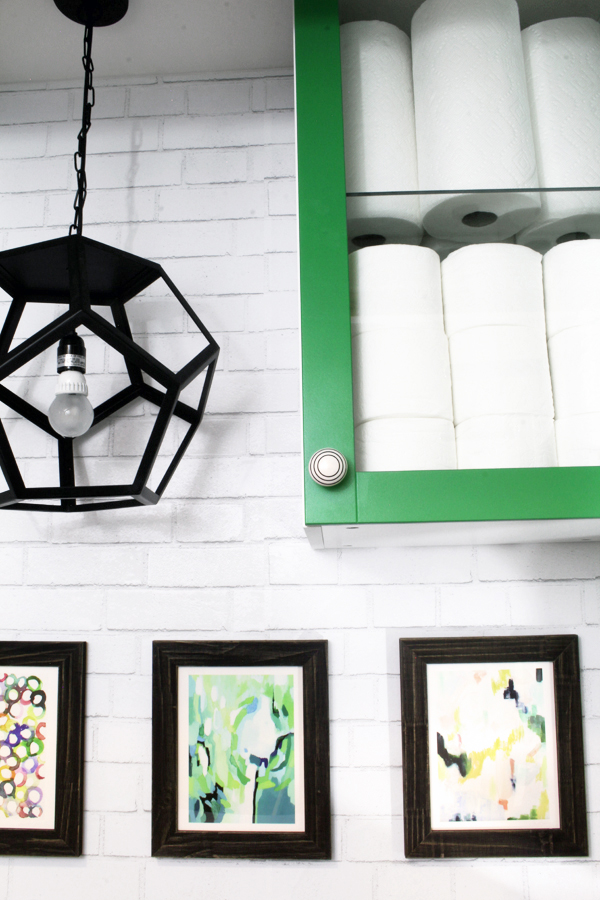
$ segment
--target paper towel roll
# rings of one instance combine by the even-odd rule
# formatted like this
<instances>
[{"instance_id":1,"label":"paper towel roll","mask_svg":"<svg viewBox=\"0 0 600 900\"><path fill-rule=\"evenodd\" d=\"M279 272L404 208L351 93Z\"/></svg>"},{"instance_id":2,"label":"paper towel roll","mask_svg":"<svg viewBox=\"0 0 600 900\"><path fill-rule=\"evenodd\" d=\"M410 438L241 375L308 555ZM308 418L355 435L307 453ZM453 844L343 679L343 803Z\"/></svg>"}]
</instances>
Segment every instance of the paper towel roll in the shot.
<instances>
[{"instance_id":1,"label":"paper towel roll","mask_svg":"<svg viewBox=\"0 0 600 900\"><path fill-rule=\"evenodd\" d=\"M456 437L458 468L464 469L479 468L552 467L557 465L557 458L554 425L554 419L550 416L491 415L471 418L456 426Z\"/></svg>"},{"instance_id":2,"label":"paper towel roll","mask_svg":"<svg viewBox=\"0 0 600 900\"><path fill-rule=\"evenodd\" d=\"M372 420L356 427L355 438L356 467L358 471L390 471L448 469L456 469L456 449L453 423L446 419L428 418L395 418Z\"/></svg>"},{"instance_id":3,"label":"paper towel roll","mask_svg":"<svg viewBox=\"0 0 600 900\"><path fill-rule=\"evenodd\" d=\"M410 39L394 25L377 21L361 21L345 24L340 28L346 173L346 190L350 192L418 190ZM351 240L364 235L379 235L389 241L400 241L418 244L422 233L419 199L413 196L347 198L348 233Z\"/></svg>"},{"instance_id":4,"label":"paper towel roll","mask_svg":"<svg viewBox=\"0 0 600 900\"><path fill-rule=\"evenodd\" d=\"M471 245L452 253L442 264L442 276L445 328L448 336L470 328L497 325L520 325L544 330L544 300L541 255L527 247L511 244L492 243Z\"/></svg>"},{"instance_id":5,"label":"paper towel roll","mask_svg":"<svg viewBox=\"0 0 600 900\"><path fill-rule=\"evenodd\" d=\"M566 329L578 326L589 325L600 320L600 240L588 240L584 241L572 241L556 246L543 256L543 269L547 332L549 338Z\"/></svg>"},{"instance_id":6,"label":"paper towel roll","mask_svg":"<svg viewBox=\"0 0 600 900\"><path fill-rule=\"evenodd\" d=\"M522 35L540 185L546 187L600 187L600 23L590 18L572 17L539 22L525 29ZM518 237L518 241L545 252L567 235L580 233L600 239L600 191L594 192L561 192L541 194L541 212L538 219Z\"/></svg>"},{"instance_id":7,"label":"paper towel roll","mask_svg":"<svg viewBox=\"0 0 600 900\"><path fill-rule=\"evenodd\" d=\"M447 338L442 328L397 327L391 319L387 327L378 327L355 334L352 340L354 396L354 416L355 426L375 418L406 417L444 418L452 421L452 406Z\"/></svg>"},{"instance_id":8,"label":"paper towel roll","mask_svg":"<svg viewBox=\"0 0 600 900\"><path fill-rule=\"evenodd\" d=\"M449 338L455 423L460 423L475 416L492 415L524 415L553 416L552 392L544 330L528 327L495 325L468 329Z\"/></svg>"},{"instance_id":9,"label":"paper towel roll","mask_svg":"<svg viewBox=\"0 0 600 900\"><path fill-rule=\"evenodd\" d=\"M600 466L600 413L585 414L567 418L557 419L555 423L558 460L559 466Z\"/></svg>"},{"instance_id":10,"label":"paper towel roll","mask_svg":"<svg viewBox=\"0 0 600 900\"><path fill-rule=\"evenodd\" d=\"M600 412L600 322L590 325L571 328L554 335L548 342L553 392L557 419L584 414Z\"/></svg>"},{"instance_id":11,"label":"paper towel roll","mask_svg":"<svg viewBox=\"0 0 600 900\"><path fill-rule=\"evenodd\" d=\"M482 242L505 239L532 223L540 207L539 195L531 192L538 184L521 42L518 7L515 0L425 0L413 17L411 29L419 178L420 190L463 189L511 189L515 193L420 196L424 228L433 236L457 241Z\"/></svg>"},{"instance_id":12,"label":"paper towel roll","mask_svg":"<svg viewBox=\"0 0 600 900\"><path fill-rule=\"evenodd\" d=\"M443 316L440 261L438 256L432 249L416 246L396 244L364 248L349 256L350 300L352 316L401 316L403 325L432 324L443 328Z\"/></svg>"}]
</instances>

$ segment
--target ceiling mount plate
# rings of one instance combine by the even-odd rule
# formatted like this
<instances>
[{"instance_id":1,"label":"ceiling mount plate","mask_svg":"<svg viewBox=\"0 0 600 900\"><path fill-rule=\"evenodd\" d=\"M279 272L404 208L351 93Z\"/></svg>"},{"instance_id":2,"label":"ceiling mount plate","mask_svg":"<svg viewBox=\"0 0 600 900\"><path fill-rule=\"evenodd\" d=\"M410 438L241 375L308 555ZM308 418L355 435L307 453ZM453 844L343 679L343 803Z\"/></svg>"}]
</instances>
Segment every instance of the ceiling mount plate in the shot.
<instances>
[{"instance_id":1,"label":"ceiling mount plate","mask_svg":"<svg viewBox=\"0 0 600 900\"><path fill-rule=\"evenodd\" d=\"M123 18L128 9L128 0L54 0L56 7L68 18L82 25L98 27L111 25Z\"/></svg>"}]
</instances>

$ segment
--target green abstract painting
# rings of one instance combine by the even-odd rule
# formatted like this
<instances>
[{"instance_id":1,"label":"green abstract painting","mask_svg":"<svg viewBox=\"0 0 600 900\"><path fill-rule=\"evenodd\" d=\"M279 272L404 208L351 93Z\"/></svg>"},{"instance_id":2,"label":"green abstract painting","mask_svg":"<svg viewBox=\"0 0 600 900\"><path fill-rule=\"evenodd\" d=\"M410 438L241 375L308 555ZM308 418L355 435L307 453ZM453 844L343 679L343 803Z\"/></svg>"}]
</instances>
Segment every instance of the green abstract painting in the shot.
<instances>
[{"instance_id":1,"label":"green abstract painting","mask_svg":"<svg viewBox=\"0 0 600 900\"><path fill-rule=\"evenodd\" d=\"M431 816L433 829L559 828L558 780L553 673L552 663L519 663L461 664L429 664L427 668Z\"/></svg>"},{"instance_id":2,"label":"green abstract painting","mask_svg":"<svg viewBox=\"0 0 600 900\"><path fill-rule=\"evenodd\" d=\"M282 668L264 669L221 667L201 670L180 669L179 827L188 830L303 830L302 760L301 670Z\"/></svg>"}]
</instances>

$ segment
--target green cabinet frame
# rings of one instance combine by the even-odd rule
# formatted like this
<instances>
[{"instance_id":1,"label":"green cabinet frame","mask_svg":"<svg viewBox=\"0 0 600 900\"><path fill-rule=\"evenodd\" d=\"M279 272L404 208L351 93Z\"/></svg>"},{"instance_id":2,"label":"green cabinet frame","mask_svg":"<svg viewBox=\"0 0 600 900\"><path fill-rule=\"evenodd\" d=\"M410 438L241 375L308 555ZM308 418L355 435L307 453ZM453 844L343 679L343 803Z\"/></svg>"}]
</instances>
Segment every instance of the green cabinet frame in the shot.
<instances>
[{"instance_id":1,"label":"green cabinet frame","mask_svg":"<svg viewBox=\"0 0 600 900\"><path fill-rule=\"evenodd\" d=\"M295 0L295 52L302 355L305 517L308 533L321 529L313 544L322 547L322 532L329 526L345 525L349 533L371 523L419 523L532 522L531 539L600 537L600 500L600 467L579 467L430 471L356 472L354 461L354 438L350 317L338 0ZM325 447L333 447L348 459L348 474L342 483L332 488L318 485L309 476L308 463L313 453ZM535 530L535 520L565 521L565 528ZM573 530L568 520L589 520ZM338 546L352 544L348 533ZM511 530L505 530L503 540L511 540ZM449 527L447 543L455 543Z\"/></svg>"}]
</instances>

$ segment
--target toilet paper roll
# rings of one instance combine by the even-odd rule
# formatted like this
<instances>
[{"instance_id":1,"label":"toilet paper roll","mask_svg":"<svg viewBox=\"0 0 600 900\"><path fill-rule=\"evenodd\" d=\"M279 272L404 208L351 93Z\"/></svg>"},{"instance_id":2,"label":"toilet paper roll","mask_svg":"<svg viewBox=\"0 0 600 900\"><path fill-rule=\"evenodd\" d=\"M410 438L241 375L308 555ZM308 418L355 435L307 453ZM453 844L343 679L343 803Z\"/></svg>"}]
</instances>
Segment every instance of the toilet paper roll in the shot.
<instances>
[{"instance_id":1,"label":"toilet paper roll","mask_svg":"<svg viewBox=\"0 0 600 900\"><path fill-rule=\"evenodd\" d=\"M515 0L425 0L413 17L411 30L419 179L420 190L511 189L511 193L493 193L420 196L425 230L433 236L456 241L479 242L502 240L523 229L533 221L540 208L539 195L531 192L538 184L521 40L518 8Z\"/></svg>"},{"instance_id":2,"label":"toilet paper roll","mask_svg":"<svg viewBox=\"0 0 600 900\"><path fill-rule=\"evenodd\" d=\"M446 332L449 336L473 327L499 325L519 325L544 330L544 299L542 269L542 256L529 248L512 244L493 243L471 245L452 253L442 264L442 275L444 314Z\"/></svg>"},{"instance_id":3,"label":"toilet paper roll","mask_svg":"<svg viewBox=\"0 0 600 900\"><path fill-rule=\"evenodd\" d=\"M446 419L428 418L394 418L372 420L356 427L355 438L356 467L358 471L390 471L452 469L456 468L456 453L454 425Z\"/></svg>"},{"instance_id":4,"label":"toilet paper roll","mask_svg":"<svg viewBox=\"0 0 600 900\"><path fill-rule=\"evenodd\" d=\"M355 334L352 340L355 426L376 418L410 417L443 418L452 421L452 406L447 338L442 329L401 327L388 323L388 327L378 327Z\"/></svg>"},{"instance_id":5,"label":"toilet paper roll","mask_svg":"<svg viewBox=\"0 0 600 900\"><path fill-rule=\"evenodd\" d=\"M600 187L600 23L592 19L571 17L540 22L525 29L522 35L539 179L543 187ZM538 219L518 237L518 241L545 252L567 235L580 233L600 239L600 191L541 193L541 212Z\"/></svg>"},{"instance_id":6,"label":"toilet paper roll","mask_svg":"<svg viewBox=\"0 0 600 900\"><path fill-rule=\"evenodd\" d=\"M455 424L477 416L492 415L522 415L553 416L552 393L545 336L544 330L519 326L485 326L462 331L449 338Z\"/></svg>"},{"instance_id":7,"label":"toilet paper roll","mask_svg":"<svg viewBox=\"0 0 600 900\"><path fill-rule=\"evenodd\" d=\"M600 413L589 414L557 419L555 423L558 460L559 466L600 466Z\"/></svg>"},{"instance_id":8,"label":"toilet paper roll","mask_svg":"<svg viewBox=\"0 0 600 900\"><path fill-rule=\"evenodd\" d=\"M591 325L572 328L554 335L548 342L554 400L557 418L600 412L600 322Z\"/></svg>"},{"instance_id":9,"label":"toilet paper roll","mask_svg":"<svg viewBox=\"0 0 600 900\"><path fill-rule=\"evenodd\" d=\"M421 246L427 247L433 249L439 256L442 262L450 253L470 245L466 243L453 241L436 238L425 233L421 241ZM506 239L501 243L515 243L515 236Z\"/></svg>"},{"instance_id":10,"label":"toilet paper roll","mask_svg":"<svg viewBox=\"0 0 600 900\"><path fill-rule=\"evenodd\" d=\"M394 25L377 21L359 21L343 25L340 30L346 175L346 191L351 192L418 190L410 39ZM379 235L389 241L399 241L418 244L422 233L419 200L417 196L347 198L348 231L350 240L365 235Z\"/></svg>"},{"instance_id":11,"label":"toilet paper roll","mask_svg":"<svg viewBox=\"0 0 600 900\"><path fill-rule=\"evenodd\" d=\"M437 254L431 249L418 246L391 244L361 249L349 256L350 297L351 313L354 317L399 315L404 325L431 324L443 328L443 317L440 260Z\"/></svg>"},{"instance_id":12,"label":"toilet paper roll","mask_svg":"<svg viewBox=\"0 0 600 900\"><path fill-rule=\"evenodd\" d=\"M543 258L543 270L547 333L549 338L560 332L569 328L591 324L600 320L600 240L586 240L563 243L550 250Z\"/></svg>"},{"instance_id":13,"label":"toilet paper roll","mask_svg":"<svg viewBox=\"0 0 600 900\"><path fill-rule=\"evenodd\" d=\"M497 468L552 467L557 465L557 457L553 417L549 416L494 415L471 418L456 426L456 437L458 468L466 469L477 468Z\"/></svg>"}]
</instances>

